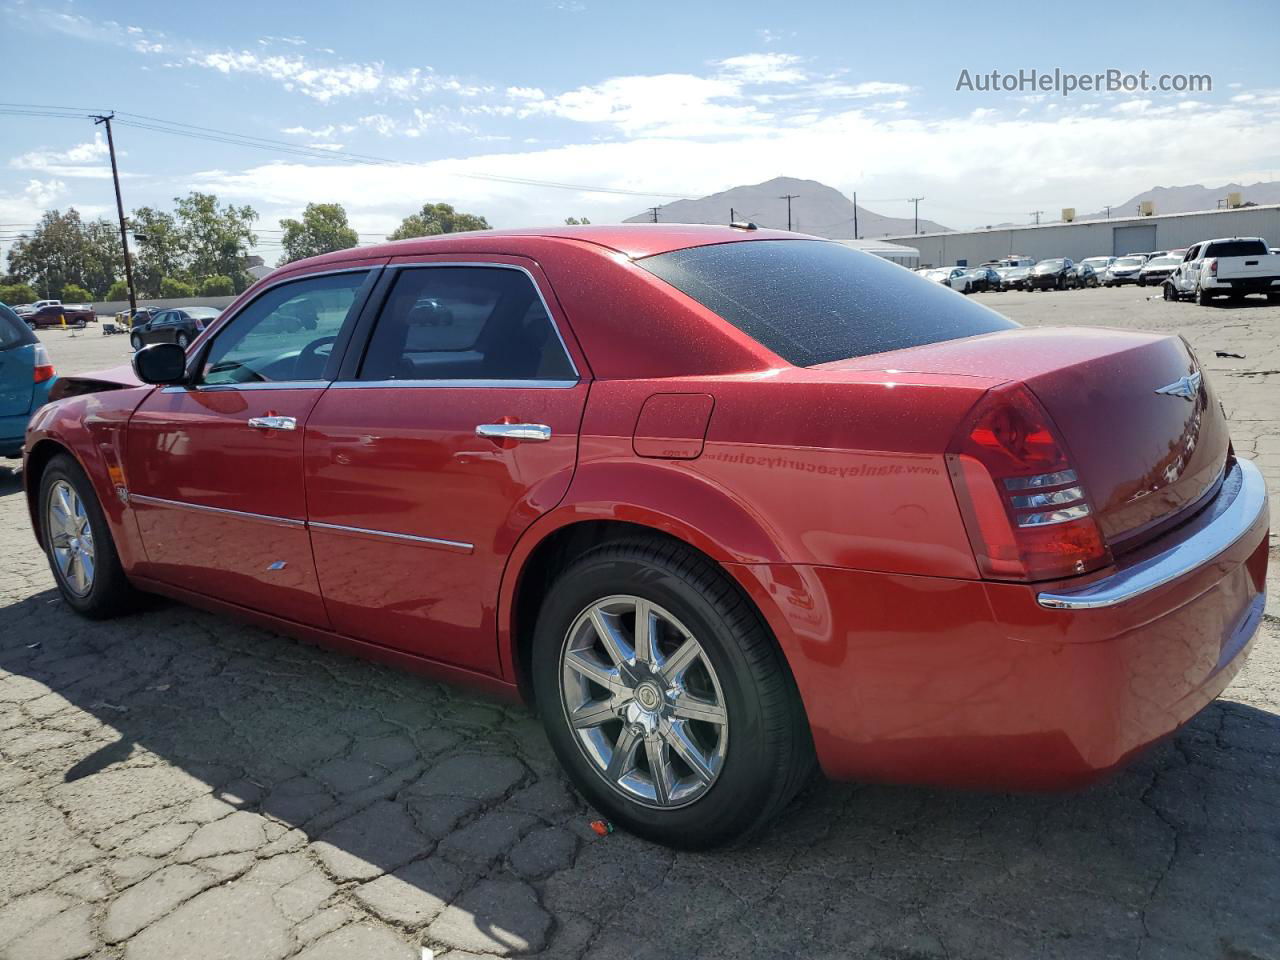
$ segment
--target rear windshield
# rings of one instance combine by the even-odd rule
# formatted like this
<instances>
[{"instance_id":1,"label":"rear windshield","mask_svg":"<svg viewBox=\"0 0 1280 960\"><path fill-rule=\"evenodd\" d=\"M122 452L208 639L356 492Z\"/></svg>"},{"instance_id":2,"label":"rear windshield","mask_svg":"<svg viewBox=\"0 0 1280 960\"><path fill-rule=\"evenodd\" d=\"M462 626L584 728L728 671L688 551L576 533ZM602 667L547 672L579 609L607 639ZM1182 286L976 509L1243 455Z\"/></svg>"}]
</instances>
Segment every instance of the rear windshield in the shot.
<instances>
[{"instance_id":1,"label":"rear windshield","mask_svg":"<svg viewBox=\"0 0 1280 960\"><path fill-rule=\"evenodd\" d=\"M1230 257L1268 255L1268 249L1265 243L1257 238L1249 240L1234 240L1212 243L1205 252L1205 256L1220 257Z\"/></svg>"},{"instance_id":2,"label":"rear windshield","mask_svg":"<svg viewBox=\"0 0 1280 960\"><path fill-rule=\"evenodd\" d=\"M19 317L15 312L6 305L0 302L0 350L5 350L19 346L38 342L37 337Z\"/></svg>"},{"instance_id":3,"label":"rear windshield","mask_svg":"<svg viewBox=\"0 0 1280 960\"><path fill-rule=\"evenodd\" d=\"M1017 324L995 312L887 260L831 242L800 240L730 242L679 250L638 260L639 265L688 295L793 365L807 366L1014 328Z\"/></svg>"}]
</instances>

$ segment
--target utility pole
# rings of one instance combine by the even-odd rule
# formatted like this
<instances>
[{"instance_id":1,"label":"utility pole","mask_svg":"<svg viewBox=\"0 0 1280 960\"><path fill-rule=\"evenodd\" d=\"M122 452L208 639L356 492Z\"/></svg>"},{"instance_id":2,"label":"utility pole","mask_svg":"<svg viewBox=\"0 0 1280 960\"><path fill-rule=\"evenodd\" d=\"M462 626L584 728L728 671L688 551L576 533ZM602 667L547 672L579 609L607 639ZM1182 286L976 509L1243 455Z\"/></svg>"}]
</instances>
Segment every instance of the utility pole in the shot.
<instances>
[{"instance_id":1,"label":"utility pole","mask_svg":"<svg viewBox=\"0 0 1280 960\"><path fill-rule=\"evenodd\" d=\"M115 117L113 113L109 115L91 115L96 125L104 124L107 132L122 245L125 275L129 301L131 322L136 310L136 299L128 241L126 221L122 201L117 162L112 133L111 120Z\"/></svg>"},{"instance_id":2,"label":"utility pole","mask_svg":"<svg viewBox=\"0 0 1280 960\"><path fill-rule=\"evenodd\" d=\"M660 207L658 206L654 206L649 208L650 215L652 223L658 223L659 221L658 214Z\"/></svg>"},{"instance_id":3,"label":"utility pole","mask_svg":"<svg viewBox=\"0 0 1280 960\"><path fill-rule=\"evenodd\" d=\"M1110 220L1111 205L1105 205L1106 213L1106 218Z\"/></svg>"},{"instance_id":4,"label":"utility pole","mask_svg":"<svg viewBox=\"0 0 1280 960\"><path fill-rule=\"evenodd\" d=\"M919 202L926 198L922 197L916 197L912 198L908 198L908 202L912 202L914 206L914 220L913 233L917 234L919 233L918 222L918 210Z\"/></svg>"},{"instance_id":5,"label":"utility pole","mask_svg":"<svg viewBox=\"0 0 1280 960\"><path fill-rule=\"evenodd\" d=\"M1029 215L1033 216L1035 225L1040 225L1040 218L1044 211L1040 210L1030 211Z\"/></svg>"},{"instance_id":6,"label":"utility pole","mask_svg":"<svg viewBox=\"0 0 1280 960\"><path fill-rule=\"evenodd\" d=\"M854 209L853 216L855 240L859 239L858 230L858 211L857 206L856 191L852 193Z\"/></svg>"},{"instance_id":7,"label":"utility pole","mask_svg":"<svg viewBox=\"0 0 1280 960\"><path fill-rule=\"evenodd\" d=\"M731 225L736 222L735 210L731 205L730 212L730 216L729 221Z\"/></svg>"},{"instance_id":8,"label":"utility pole","mask_svg":"<svg viewBox=\"0 0 1280 960\"><path fill-rule=\"evenodd\" d=\"M792 221L791 200L796 198L800 195L794 195L788 194L780 197L780 199L785 199L787 203L787 230L792 231Z\"/></svg>"}]
</instances>

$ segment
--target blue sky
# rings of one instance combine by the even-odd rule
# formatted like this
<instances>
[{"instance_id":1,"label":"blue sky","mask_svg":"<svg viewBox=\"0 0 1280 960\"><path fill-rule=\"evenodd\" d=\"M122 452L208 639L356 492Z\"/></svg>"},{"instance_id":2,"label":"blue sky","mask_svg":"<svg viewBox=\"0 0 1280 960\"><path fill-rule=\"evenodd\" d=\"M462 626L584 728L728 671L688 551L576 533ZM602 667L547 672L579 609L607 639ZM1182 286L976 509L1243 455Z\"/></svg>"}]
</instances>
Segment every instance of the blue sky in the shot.
<instances>
[{"instance_id":1,"label":"blue sky","mask_svg":"<svg viewBox=\"0 0 1280 960\"><path fill-rule=\"evenodd\" d=\"M487 3L122 3L1 0L4 101L128 112L136 124L117 126L126 205L161 204L195 187L259 209L267 258L275 259L268 232L310 200L342 202L367 241L428 200L452 202L501 226L557 222L570 214L615 221L674 196L696 196L780 175L820 179L888 215L907 216L905 197L923 195L921 215L956 227L1027 218L1026 210L1095 209L1157 184L1246 182L1280 176L1280 5L1266 2L1128 4L1044 5L962 10L949 3L605 3L598 0L491 0ZM0 115L0 237L10 236L49 206L75 206L89 214L114 212L103 147L88 120ZM1081 74L1107 70L1211 75L1211 92L1057 93L956 91L958 75L1054 68ZM177 136L137 126L139 115L296 144L306 156ZM567 183L642 194L594 192L477 178L476 174ZM1230 41L1206 42L1205 24L1221 24ZM351 152L396 161L391 165L352 162Z\"/></svg>"}]
</instances>

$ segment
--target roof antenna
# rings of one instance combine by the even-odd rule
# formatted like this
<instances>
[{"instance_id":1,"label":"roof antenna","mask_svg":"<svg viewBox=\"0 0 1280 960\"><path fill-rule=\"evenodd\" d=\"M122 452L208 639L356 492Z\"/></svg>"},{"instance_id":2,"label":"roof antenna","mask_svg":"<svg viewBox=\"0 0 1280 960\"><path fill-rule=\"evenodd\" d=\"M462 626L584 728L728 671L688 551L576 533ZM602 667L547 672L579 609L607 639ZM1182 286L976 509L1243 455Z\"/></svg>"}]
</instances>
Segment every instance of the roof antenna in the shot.
<instances>
[{"instance_id":1,"label":"roof antenna","mask_svg":"<svg viewBox=\"0 0 1280 960\"><path fill-rule=\"evenodd\" d=\"M732 228L746 230L757 230L758 228L757 224L751 221L733 221L728 225Z\"/></svg>"}]
</instances>

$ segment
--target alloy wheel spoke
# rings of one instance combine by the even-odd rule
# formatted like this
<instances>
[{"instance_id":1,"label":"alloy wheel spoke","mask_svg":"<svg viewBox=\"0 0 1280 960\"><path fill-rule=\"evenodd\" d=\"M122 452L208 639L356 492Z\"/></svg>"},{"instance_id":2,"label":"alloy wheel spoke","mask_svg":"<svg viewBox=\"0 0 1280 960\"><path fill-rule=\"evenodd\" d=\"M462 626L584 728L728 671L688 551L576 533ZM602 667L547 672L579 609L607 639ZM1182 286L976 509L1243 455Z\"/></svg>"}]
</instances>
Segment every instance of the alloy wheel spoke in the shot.
<instances>
[{"instance_id":1,"label":"alloy wheel spoke","mask_svg":"<svg viewBox=\"0 0 1280 960\"><path fill-rule=\"evenodd\" d=\"M79 562L78 566L81 572L81 589L86 591L92 586L94 575L94 563L92 555L82 551L78 557Z\"/></svg>"},{"instance_id":2,"label":"alloy wheel spoke","mask_svg":"<svg viewBox=\"0 0 1280 960\"><path fill-rule=\"evenodd\" d=\"M656 737L647 737L644 742L647 759L655 792L655 801L662 806L670 802L673 785L673 779L667 755L667 745L663 739Z\"/></svg>"},{"instance_id":3,"label":"alloy wheel spoke","mask_svg":"<svg viewBox=\"0 0 1280 960\"><path fill-rule=\"evenodd\" d=\"M641 739L632 729L630 725L624 725L614 746L606 774L612 781L617 782L634 767L634 756Z\"/></svg>"},{"instance_id":4,"label":"alloy wheel spoke","mask_svg":"<svg viewBox=\"0 0 1280 960\"><path fill-rule=\"evenodd\" d=\"M687 693L681 693L672 701L673 716L679 719L701 721L713 724L724 725L727 721L727 713L721 704L695 697Z\"/></svg>"},{"instance_id":5,"label":"alloy wheel spoke","mask_svg":"<svg viewBox=\"0 0 1280 960\"><path fill-rule=\"evenodd\" d=\"M599 639L615 665L620 666L632 659L634 653L622 635L619 623L619 618L615 615L607 613L598 607L591 612L591 621Z\"/></svg>"},{"instance_id":6,"label":"alloy wheel spoke","mask_svg":"<svg viewBox=\"0 0 1280 960\"><path fill-rule=\"evenodd\" d=\"M565 658L565 665L580 675L615 694L623 693L627 689L617 668L606 666L598 661L593 657L580 651L572 651Z\"/></svg>"},{"instance_id":7,"label":"alloy wheel spoke","mask_svg":"<svg viewBox=\"0 0 1280 960\"><path fill-rule=\"evenodd\" d=\"M59 530L51 533L50 541L55 548L64 549L68 547L71 536L64 530Z\"/></svg>"},{"instance_id":8,"label":"alloy wheel spoke","mask_svg":"<svg viewBox=\"0 0 1280 960\"><path fill-rule=\"evenodd\" d=\"M695 639L689 638L663 663L660 671L664 679L669 683L675 683L701 654L701 648Z\"/></svg>"},{"instance_id":9,"label":"alloy wheel spoke","mask_svg":"<svg viewBox=\"0 0 1280 960\"><path fill-rule=\"evenodd\" d=\"M610 720L617 718L617 711L611 701L589 701L571 712L569 719L573 727L580 729L596 727Z\"/></svg>"},{"instance_id":10,"label":"alloy wheel spoke","mask_svg":"<svg viewBox=\"0 0 1280 960\"><path fill-rule=\"evenodd\" d=\"M669 746L691 769L696 777L704 783L709 783L714 778L714 772L703 753L689 737L685 728L684 721L668 722L664 734L664 738Z\"/></svg>"},{"instance_id":11,"label":"alloy wheel spoke","mask_svg":"<svg viewBox=\"0 0 1280 960\"><path fill-rule=\"evenodd\" d=\"M651 605L647 600L637 599L635 605L634 652L635 660L650 665L656 664L655 636L656 628L656 618Z\"/></svg>"}]
</instances>

